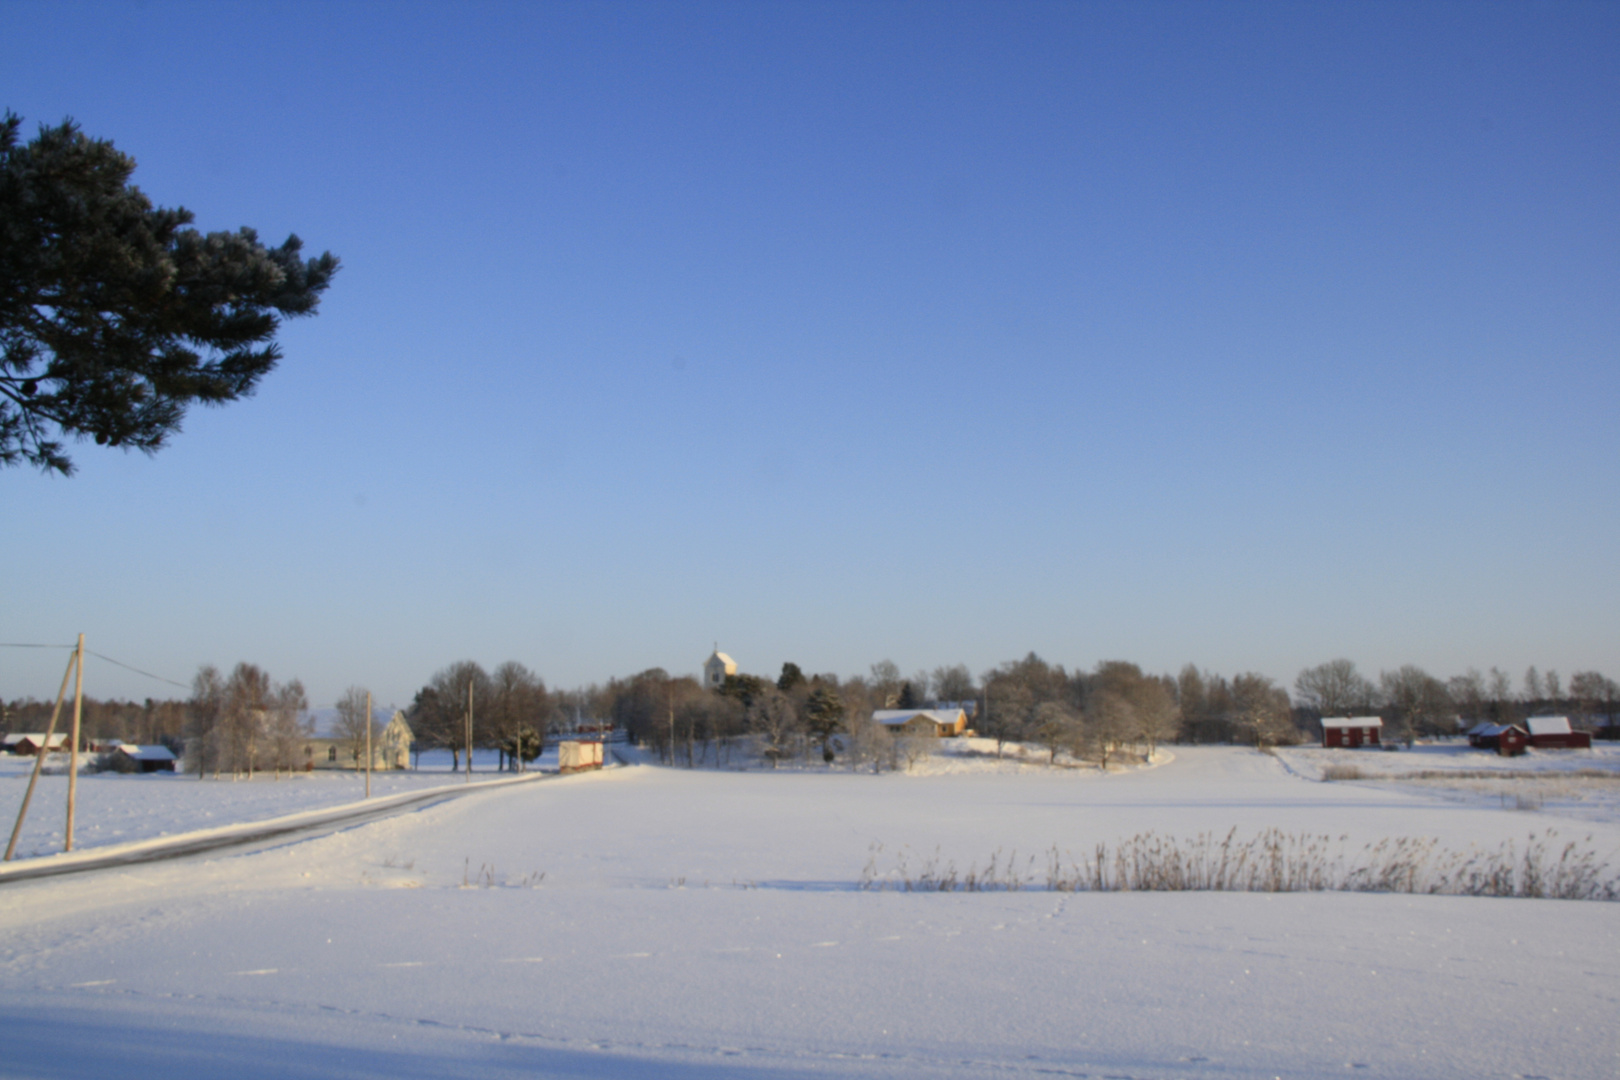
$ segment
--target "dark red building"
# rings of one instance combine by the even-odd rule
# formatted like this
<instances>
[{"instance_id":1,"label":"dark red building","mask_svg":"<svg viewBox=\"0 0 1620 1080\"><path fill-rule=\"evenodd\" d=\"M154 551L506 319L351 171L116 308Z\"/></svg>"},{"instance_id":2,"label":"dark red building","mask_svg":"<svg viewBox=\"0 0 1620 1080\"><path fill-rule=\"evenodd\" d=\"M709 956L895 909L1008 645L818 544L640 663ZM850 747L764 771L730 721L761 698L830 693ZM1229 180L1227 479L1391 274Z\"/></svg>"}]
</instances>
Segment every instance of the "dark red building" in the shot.
<instances>
[{"instance_id":1,"label":"dark red building","mask_svg":"<svg viewBox=\"0 0 1620 1080\"><path fill-rule=\"evenodd\" d=\"M1323 734L1323 748L1358 748L1364 746L1379 746L1382 718L1375 716L1365 717L1345 717L1323 718L1321 722Z\"/></svg>"}]
</instances>

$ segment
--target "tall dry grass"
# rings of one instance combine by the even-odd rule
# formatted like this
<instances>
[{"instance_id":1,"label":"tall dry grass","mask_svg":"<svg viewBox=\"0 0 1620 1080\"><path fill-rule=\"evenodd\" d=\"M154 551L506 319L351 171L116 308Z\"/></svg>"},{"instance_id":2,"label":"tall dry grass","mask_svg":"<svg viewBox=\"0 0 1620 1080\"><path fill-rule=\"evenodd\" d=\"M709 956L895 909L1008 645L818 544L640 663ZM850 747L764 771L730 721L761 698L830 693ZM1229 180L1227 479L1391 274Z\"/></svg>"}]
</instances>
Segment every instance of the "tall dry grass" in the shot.
<instances>
[{"instance_id":1,"label":"tall dry grass","mask_svg":"<svg viewBox=\"0 0 1620 1080\"><path fill-rule=\"evenodd\" d=\"M974 863L963 870L937 852L921 858L903 848L884 862L882 845L873 844L860 880L861 889L933 892L1016 891L1035 888L1061 892L1168 891L1295 892L1342 891L1620 901L1620 878L1587 846L1575 841L1561 842L1553 830L1528 836L1522 847L1509 840L1493 850L1447 851L1432 839L1392 838L1347 851L1345 837L1286 833L1275 828L1242 840L1234 829L1222 836L1205 832L1189 839L1144 832L1115 845L1099 844L1081 860L1052 848L1039 868L1034 858L994 853L983 868Z\"/></svg>"}]
</instances>

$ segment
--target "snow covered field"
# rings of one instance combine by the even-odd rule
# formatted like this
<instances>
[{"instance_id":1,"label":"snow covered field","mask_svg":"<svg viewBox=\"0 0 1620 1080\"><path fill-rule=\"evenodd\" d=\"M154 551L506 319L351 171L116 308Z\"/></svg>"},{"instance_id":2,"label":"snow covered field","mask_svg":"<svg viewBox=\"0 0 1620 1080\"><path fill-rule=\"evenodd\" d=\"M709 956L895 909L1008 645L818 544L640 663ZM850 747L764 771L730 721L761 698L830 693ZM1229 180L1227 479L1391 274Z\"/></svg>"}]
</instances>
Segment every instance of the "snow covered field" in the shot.
<instances>
[{"instance_id":1,"label":"snow covered field","mask_svg":"<svg viewBox=\"0 0 1620 1080\"><path fill-rule=\"evenodd\" d=\"M1429 835L1452 847L1491 846L1552 827L1620 865L1620 821L1572 822L1544 813L1445 799L1411 784L1317 782L1279 759L1236 748L1178 748L1160 766L1111 774L938 760L914 774L709 773L638 766L491 791L310 839L217 856L0 886L0 1075L24 1077L613 1077L1326 1077L1611 1077L1620 1072L1620 906L1604 903L1347 893L908 893L857 888L872 845L969 862L1057 847L1077 854L1149 829L1177 835L1276 828L1368 840Z\"/></svg>"},{"instance_id":2,"label":"snow covered field","mask_svg":"<svg viewBox=\"0 0 1620 1080\"><path fill-rule=\"evenodd\" d=\"M164 774L129 775L80 772L75 819L75 850L82 850L171 835L202 828L246 822L349 803L364 796L364 775L356 772L322 771L279 777L262 773L250 781ZM66 755L53 755L38 783L15 855L18 860L62 851L67 785ZM422 768L407 772L373 772L372 791L378 797L451 783L449 753L423 753ZM0 754L0 820L8 838L33 765L33 758ZM474 756L475 780L498 778L496 752L479 752ZM556 770L556 752L554 747L529 767Z\"/></svg>"},{"instance_id":3,"label":"snow covered field","mask_svg":"<svg viewBox=\"0 0 1620 1080\"><path fill-rule=\"evenodd\" d=\"M1330 765L1362 772L1362 778L1336 782L1388 787L1399 786L1450 800L1485 806L1530 810L1579 822L1620 823L1620 744L1599 742L1589 750L1532 750L1519 757L1508 758L1470 748L1464 740L1437 744L1420 744L1398 751L1324 749L1319 747L1280 748L1277 752L1288 768L1305 777L1319 778Z\"/></svg>"}]
</instances>

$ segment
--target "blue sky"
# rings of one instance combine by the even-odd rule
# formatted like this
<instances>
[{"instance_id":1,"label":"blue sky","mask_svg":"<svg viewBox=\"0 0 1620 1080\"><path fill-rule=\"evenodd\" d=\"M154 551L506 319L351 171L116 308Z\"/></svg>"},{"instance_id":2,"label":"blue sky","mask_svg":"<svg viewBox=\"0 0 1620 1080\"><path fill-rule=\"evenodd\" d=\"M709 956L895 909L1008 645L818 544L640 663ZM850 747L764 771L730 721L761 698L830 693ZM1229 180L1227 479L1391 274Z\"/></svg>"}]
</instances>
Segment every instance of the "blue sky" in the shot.
<instances>
[{"instance_id":1,"label":"blue sky","mask_svg":"<svg viewBox=\"0 0 1620 1080\"><path fill-rule=\"evenodd\" d=\"M1301 667L1345 655L1371 673L1411 661L1446 677L1471 665L1620 671L1615 545L1620 383L1620 9L1613 5L813 4L4 4L0 102L34 125L69 117L137 158L136 182L159 204L188 206L204 230L251 225L273 243L292 231L345 263L316 317L284 328L284 361L250 400L192 414L156 457L77 446L75 478L0 472L1 640L71 641L183 682L204 662L254 661L327 703L351 683L402 704L443 663L519 659L563 687L656 666L693 672L716 640L748 670L773 674L784 660L847 676L889 657L906 669L964 661L976 672L1031 650L1071 666L1124 657L1152 669L1260 670L1290 684ZM54 693L60 658L0 649L0 697ZM90 692L145 697L170 688L101 664Z\"/></svg>"}]
</instances>

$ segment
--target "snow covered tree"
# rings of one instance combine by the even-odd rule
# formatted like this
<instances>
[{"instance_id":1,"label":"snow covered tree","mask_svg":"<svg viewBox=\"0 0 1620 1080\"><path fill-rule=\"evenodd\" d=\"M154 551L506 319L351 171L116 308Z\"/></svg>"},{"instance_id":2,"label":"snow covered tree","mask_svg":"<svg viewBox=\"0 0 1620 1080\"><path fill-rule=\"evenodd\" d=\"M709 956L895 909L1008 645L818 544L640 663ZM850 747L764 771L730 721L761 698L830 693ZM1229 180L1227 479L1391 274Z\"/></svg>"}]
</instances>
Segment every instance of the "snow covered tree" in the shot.
<instances>
[{"instance_id":1,"label":"snow covered tree","mask_svg":"<svg viewBox=\"0 0 1620 1080\"><path fill-rule=\"evenodd\" d=\"M155 452L177 430L190 403L218 405L249 395L280 358L273 339L282 318L313 314L339 263L330 252L306 261L296 235L274 249L265 247L252 229L202 234L188 227L194 216L186 209L157 207L129 181L136 163L108 141L88 138L70 121L40 130L26 145L19 141L20 118L8 111L0 122L0 466L27 462L49 472L72 474L60 437Z\"/></svg>"}]
</instances>

